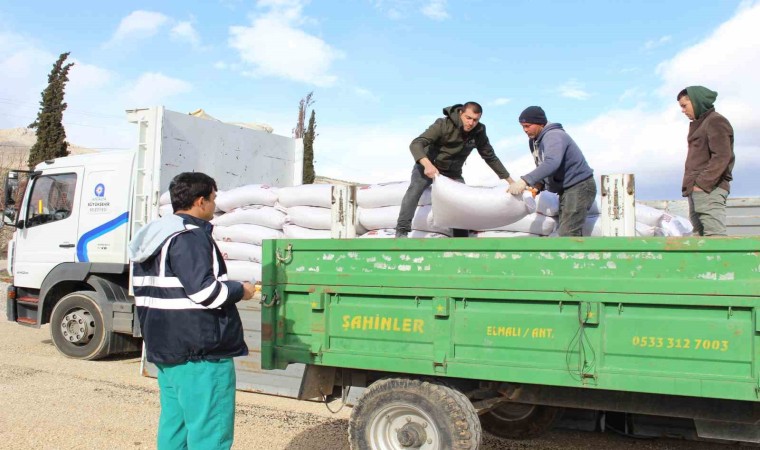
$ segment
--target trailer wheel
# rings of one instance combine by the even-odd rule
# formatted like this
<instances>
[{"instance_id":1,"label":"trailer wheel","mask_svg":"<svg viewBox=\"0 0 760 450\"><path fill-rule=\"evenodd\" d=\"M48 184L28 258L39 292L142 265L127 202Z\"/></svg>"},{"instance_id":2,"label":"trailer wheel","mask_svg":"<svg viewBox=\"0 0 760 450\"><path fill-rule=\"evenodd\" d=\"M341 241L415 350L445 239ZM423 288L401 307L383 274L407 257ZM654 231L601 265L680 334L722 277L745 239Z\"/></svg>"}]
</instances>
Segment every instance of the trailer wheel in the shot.
<instances>
[{"instance_id":1,"label":"trailer wheel","mask_svg":"<svg viewBox=\"0 0 760 450\"><path fill-rule=\"evenodd\" d=\"M505 402L479 417L484 430L498 437L508 439L529 439L537 437L550 429L559 418L564 410L563 408L509 402Z\"/></svg>"},{"instance_id":2,"label":"trailer wheel","mask_svg":"<svg viewBox=\"0 0 760 450\"><path fill-rule=\"evenodd\" d=\"M89 360L99 359L108 355L111 332L105 329L103 314L96 299L96 293L91 291L78 291L65 296L54 306L51 316L51 338L56 348L65 356L76 359Z\"/></svg>"},{"instance_id":3,"label":"trailer wheel","mask_svg":"<svg viewBox=\"0 0 760 450\"><path fill-rule=\"evenodd\" d=\"M403 378L388 378L373 383L365 392L354 407L349 420L349 439L352 449L361 450L367 449L380 450L414 449L435 450L460 449L478 449L481 441L481 426L476 412L471 403L463 393L438 381Z\"/></svg>"}]
</instances>

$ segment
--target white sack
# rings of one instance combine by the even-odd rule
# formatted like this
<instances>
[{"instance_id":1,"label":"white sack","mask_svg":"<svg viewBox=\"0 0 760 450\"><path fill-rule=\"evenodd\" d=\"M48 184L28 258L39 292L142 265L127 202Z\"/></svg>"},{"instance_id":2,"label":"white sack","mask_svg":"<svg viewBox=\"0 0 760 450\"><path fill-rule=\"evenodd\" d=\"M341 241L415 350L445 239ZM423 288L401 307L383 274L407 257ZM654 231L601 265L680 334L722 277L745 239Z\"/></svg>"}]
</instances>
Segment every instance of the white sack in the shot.
<instances>
[{"instance_id":1,"label":"white sack","mask_svg":"<svg viewBox=\"0 0 760 450\"><path fill-rule=\"evenodd\" d=\"M281 205L287 208L295 206L315 206L327 208L331 208L332 204L332 185L328 184L307 184L298 186L280 188L278 191L278 200Z\"/></svg>"},{"instance_id":2,"label":"white sack","mask_svg":"<svg viewBox=\"0 0 760 450\"><path fill-rule=\"evenodd\" d=\"M488 230L484 231L479 231L471 232L471 237L480 238L502 238L525 237L541 237L540 235L524 232L503 231L499 230Z\"/></svg>"},{"instance_id":3,"label":"white sack","mask_svg":"<svg viewBox=\"0 0 760 450\"><path fill-rule=\"evenodd\" d=\"M601 217L600 215L589 215L586 220L583 227L582 236L602 236Z\"/></svg>"},{"instance_id":4,"label":"white sack","mask_svg":"<svg viewBox=\"0 0 760 450\"><path fill-rule=\"evenodd\" d=\"M159 199L159 205L161 206L169 204L170 206L171 202L170 193L171 192L167 191L162 194L161 195Z\"/></svg>"},{"instance_id":5,"label":"white sack","mask_svg":"<svg viewBox=\"0 0 760 450\"><path fill-rule=\"evenodd\" d=\"M550 216L555 217L559 215L559 210L560 204L559 199L559 195L555 193L547 191L541 191L535 198L535 211L546 216Z\"/></svg>"},{"instance_id":6,"label":"white sack","mask_svg":"<svg viewBox=\"0 0 760 450\"><path fill-rule=\"evenodd\" d=\"M240 207L250 205L258 205L273 206L277 200L277 193L278 189L267 185L259 184L252 184L238 187L222 192L217 192L217 196L216 200L217 208L227 212Z\"/></svg>"},{"instance_id":7,"label":"white sack","mask_svg":"<svg viewBox=\"0 0 760 450\"><path fill-rule=\"evenodd\" d=\"M216 241L216 243L223 256L223 259L228 260L250 261L255 262L261 262L262 254L262 247L259 245L255 245L236 242Z\"/></svg>"},{"instance_id":8,"label":"white sack","mask_svg":"<svg viewBox=\"0 0 760 450\"><path fill-rule=\"evenodd\" d=\"M635 219L637 223L641 223L653 227L659 226L659 225L665 211L655 208L651 207L641 203L637 202L635 206Z\"/></svg>"},{"instance_id":9,"label":"white sack","mask_svg":"<svg viewBox=\"0 0 760 450\"><path fill-rule=\"evenodd\" d=\"M524 193L522 198L508 193L503 185L490 188L472 187L439 175L434 180L432 192L433 208L433 220L436 226L443 228L453 228L479 230L491 229L507 225L521 219L530 213L526 201L535 207L534 200L529 192Z\"/></svg>"},{"instance_id":10,"label":"white sack","mask_svg":"<svg viewBox=\"0 0 760 450\"><path fill-rule=\"evenodd\" d=\"M664 213L660 222L660 227L662 228L664 236L690 236L693 231L693 226L688 218L672 215L668 213Z\"/></svg>"},{"instance_id":11,"label":"white sack","mask_svg":"<svg viewBox=\"0 0 760 450\"><path fill-rule=\"evenodd\" d=\"M254 205L235 209L216 218L211 222L217 226L229 226L239 224L247 224L258 225L274 229L281 229L286 217L284 213L271 206Z\"/></svg>"},{"instance_id":12,"label":"white sack","mask_svg":"<svg viewBox=\"0 0 760 450\"><path fill-rule=\"evenodd\" d=\"M321 230L330 230L332 225L331 208L308 206L295 206L287 208L286 222L302 227Z\"/></svg>"},{"instance_id":13,"label":"white sack","mask_svg":"<svg viewBox=\"0 0 760 450\"><path fill-rule=\"evenodd\" d=\"M546 216L542 214L533 213L511 224L490 230L484 230L487 231L499 231L520 232L544 236L548 236L553 232L557 225L558 221L553 217Z\"/></svg>"},{"instance_id":14,"label":"white sack","mask_svg":"<svg viewBox=\"0 0 760 450\"><path fill-rule=\"evenodd\" d=\"M253 283L260 282L262 275L262 268L261 263L246 261L237 261L231 260L225 262L227 267L227 272L228 280L242 282L247 281Z\"/></svg>"},{"instance_id":15,"label":"white sack","mask_svg":"<svg viewBox=\"0 0 760 450\"><path fill-rule=\"evenodd\" d=\"M377 208L357 208L358 219L362 226L368 230L388 229L396 227L400 209L400 206L388 206ZM437 226L429 217L432 211L432 206L426 205L424 206L418 206L412 220L411 228L415 230L419 230L451 235L453 231L449 228Z\"/></svg>"},{"instance_id":16,"label":"white sack","mask_svg":"<svg viewBox=\"0 0 760 450\"><path fill-rule=\"evenodd\" d=\"M600 215L601 213L601 196L596 196L594 201L590 207L589 210L588 215L591 216Z\"/></svg>"},{"instance_id":17,"label":"white sack","mask_svg":"<svg viewBox=\"0 0 760 450\"><path fill-rule=\"evenodd\" d=\"M395 238L395 228L389 228L387 229L381 229L369 231L359 236L361 238ZM449 237L444 234L425 231L417 230L412 230L408 235L409 238L444 238Z\"/></svg>"},{"instance_id":18,"label":"white sack","mask_svg":"<svg viewBox=\"0 0 760 450\"><path fill-rule=\"evenodd\" d=\"M332 237L331 230L318 230L302 227L289 223L285 223L283 227L284 237L290 239L329 239Z\"/></svg>"},{"instance_id":19,"label":"white sack","mask_svg":"<svg viewBox=\"0 0 760 450\"><path fill-rule=\"evenodd\" d=\"M159 207L158 213L159 217L162 217L167 216L173 214L173 208L171 204L164 204Z\"/></svg>"},{"instance_id":20,"label":"white sack","mask_svg":"<svg viewBox=\"0 0 760 450\"><path fill-rule=\"evenodd\" d=\"M218 241L235 242L251 244L257 245L261 245L264 239L278 239L283 237L283 232L278 230L257 225L245 224L238 224L229 226L215 226L213 232L213 238Z\"/></svg>"},{"instance_id":21,"label":"white sack","mask_svg":"<svg viewBox=\"0 0 760 450\"><path fill-rule=\"evenodd\" d=\"M640 222L635 222L635 232L636 236L643 237L651 237L655 235L655 227L651 226L645 224Z\"/></svg>"},{"instance_id":22,"label":"white sack","mask_svg":"<svg viewBox=\"0 0 760 450\"><path fill-rule=\"evenodd\" d=\"M357 191L357 206L365 208L377 208L387 206L394 206L401 205L404 196L409 186L410 181L400 181L398 182L383 183L360 187ZM431 196L431 189L429 188L424 191L417 205L428 205L432 203Z\"/></svg>"}]
</instances>

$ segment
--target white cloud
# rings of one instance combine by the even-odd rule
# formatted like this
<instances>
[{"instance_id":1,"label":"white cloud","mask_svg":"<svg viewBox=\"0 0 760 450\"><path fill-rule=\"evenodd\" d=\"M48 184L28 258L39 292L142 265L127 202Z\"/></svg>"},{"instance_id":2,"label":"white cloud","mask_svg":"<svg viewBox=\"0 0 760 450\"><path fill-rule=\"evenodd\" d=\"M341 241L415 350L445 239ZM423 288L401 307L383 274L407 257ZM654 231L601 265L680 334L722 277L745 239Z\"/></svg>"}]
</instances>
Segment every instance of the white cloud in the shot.
<instances>
[{"instance_id":1,"label":"white cloud","mask_svg":"<svg viewBox=\"0 0 760 450\"><path fill-rule=\"evenodd\" d=\"M650 40L645 43L642 50L651 50L658 47L662 46L666 44L672 40L672 36L668 35L660 37L659 39Z\"/></svg>"},{"instance_id":2,"label":"white cloud","mask_svg":"<svg viewBox=\"0 0 760 450\"><path fill-rule=\"evenodd\" d=\"M122 19L110 41L106 45L111 45L129 39L138 39L151 37L157 33L159 29L169 22L170 18L163 14L151 11L137 10Z\"/></svg>"},{"instance_id":3,"label":"white cloud","mask_svg":"<svg viewBox=\"0 0 760 450\"><path fill-rule=\"evenodd\" d=\"M380 97L369 90L363 88L358 87L354 88L354 93L358 96L364 99L369 100L373 102L378 102L380 101Z\"/></svg>"},{"instance_id":4,"label":"white cloud","mask_svg":"<svg viewBox=\"0 0 760 450\"><path fill-rule=\"evenodd\" d=\"M229 68L229 66L226 62L222 61L218 61L214 63L213 67L216 69L221 70L225 70Z\"/></svg>"},{"instance_id":5,"label":"white cloud","mask_svg":"<svg viewBox=\"0 0 760 450\"><path fill-rule=\"evenodd\" d=\"M557 92L563 97L570 98L580 100L585 100L589 98L590 94L585 90L585 86L576 80L572 79L567 82L559 87Z\"/></svg>"},{"instance_id":6,"label":"white cloud","mask_svg":"<svg viewBox=\"0 0 760 450\"><path fill-rule=\"evenodd\" d=\"M186 42L190 44L194 47L200 47L200 37L193 24L189 21L182 21L173 26L170 32L170 37L174 40L182 42Z\"/></svg>"},{"instance_id":7,"label":"white cloud","mask_svg":"<svg viewBox=\"0 0 760 450\"><path fill-rule=\"evenodd\" d=\"M66 95L77 95L78 93L96 89L100 89L109 84L114 79L114 74L109 70L93 65L84 63L76 59L73 59L74 65L70 70L69 75L69 81L66 88Z\"/></svg>"},{"instance_id":8,"label":"white cloud","mask_svg":"<svg viewBox=\"0 0 760 450\"><path fill-rule=\"evenodd\" d=\"M416 18L418 12L430 19L438 21L442 21L451 18L447 10L447 6L448 0L375 0L371 2L375 8L379 10L392 20L401 20L413 17Z\"/></svg>"},{"instance_id":9,"label":"white cloud","mask_svg":"<svg viewBox=\"0 0 760 450\"><path fill-rule=\"evenodd\" d=\"M635 173L638 196L651 199L675 198L679 196L684 161L687 149L688 120L681 114L676 101L676 94L686 86L697 84L704 85L719 92L715 108L728 118L734 128L736 162L731 196L760 196L755 178L760 169L760 116L756 112L760 99L760 90L752 74L760 73L760 55L755 44L760 38L760 3L755 2L740 9L734 17L724 23L698 43L681 51L658 66L657 73L661 78L661 84L654 94L647 94L649 106L639 105L633 108L610 110L587 122L579 124L566 123L565 127L580 146L598 176L607 173Z\"/></svg>"},{"instance_id":10,"label":"white cloud","mask_svg":"<svg viewBox=\"0 0 760 450\"><path fill-rule=\"evenodd\" d=\"M502 106L507 104L512 101L511 100L511 99L503 97L499 97L489 102L489 105L494 106Z\"/></svg>"},{"instance_id":11,"label":"white cloud","mask_svg":"<svg viewBox=\"0 0 760 450\"><path fill-rule=\"evenodd\" d=\"M193 86L185 81L167 76L160 73L151 73L143 73L137 80L129 85L124 95L125 99L128 103L128 107L146 107L164 104L165 100L173 96L191 91Z\"/></svg>"},{"instance_id":12,"label":"white cloud","mask_svg":"<svg viewBox=\"0 0 760 450\"><path fill-rule=\"evenodd\" d=\"M447 2L446 0L430 0L421 8L421 12L427 17L431 19L441 21L449 18L449 14L446 10Z\"/></svg>"},{"instance_id":13,"label":"white cloud","mask_svg":"<svg viewBox=\"0 0 760 450\"><path fill-rule=\"evenodd\" d=\"M298 28L308 21L301 13L303 4L297 0L263 0L258 3L258 7L269 8L267 12L253 19L251 26L236 26L230 27L229 45L238 51L242 61L252 67L250 73L255 76L274 76L320 86L328 86L334 84L337 79L331 72L332 63L336 60L344 57L344 53L334 48L320 38Z\"/></svg>"}]
</instances>

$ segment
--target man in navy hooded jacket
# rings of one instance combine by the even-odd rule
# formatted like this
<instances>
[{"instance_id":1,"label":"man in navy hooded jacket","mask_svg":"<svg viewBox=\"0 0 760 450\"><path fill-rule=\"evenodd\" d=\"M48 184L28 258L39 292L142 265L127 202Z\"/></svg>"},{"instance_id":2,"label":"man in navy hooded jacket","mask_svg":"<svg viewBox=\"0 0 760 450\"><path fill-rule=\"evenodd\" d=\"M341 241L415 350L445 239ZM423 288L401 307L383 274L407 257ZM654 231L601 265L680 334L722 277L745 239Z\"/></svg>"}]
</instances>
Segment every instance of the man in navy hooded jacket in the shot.
<instances>
[{"instance_id":1,"label":"man in navy hooded jacket","mask_svg":"<svg viewBox=\"0 0 760 450\"><path fill-rule=\"evenodd\" d=\"M233 357L247 355L248 349L244 340L242 324L236 305L238 301L253 298L254 286L247 282L228 281L225 262L211 235L217 187L215 181L206 174L188 172L177 175L171 182L169 188L174 213L152 222L139 230L129 245L135 303L144 341L147 360L157 365L161 408L157 441L157 449L229 449L233 443L236 381Z\"/></svg>"},{"instance_id":2,"label":"man in navy hooded jacket","mask_svg":"<svg viewBox=\"0 0 760 450\"><path fill-rule=\"evenodd\" d=\"M520 195L528 187L543 189L559 194L560 203L558 236L582 236L582 230L590 208L595 199L597 189L592 170L586 161L580 149L559 123L548 123L544 110L538 106L530 106L521 113L519 121L529 138L529 146L537 168L510 185L509 194Z\"/></svg>"}]
</instances>

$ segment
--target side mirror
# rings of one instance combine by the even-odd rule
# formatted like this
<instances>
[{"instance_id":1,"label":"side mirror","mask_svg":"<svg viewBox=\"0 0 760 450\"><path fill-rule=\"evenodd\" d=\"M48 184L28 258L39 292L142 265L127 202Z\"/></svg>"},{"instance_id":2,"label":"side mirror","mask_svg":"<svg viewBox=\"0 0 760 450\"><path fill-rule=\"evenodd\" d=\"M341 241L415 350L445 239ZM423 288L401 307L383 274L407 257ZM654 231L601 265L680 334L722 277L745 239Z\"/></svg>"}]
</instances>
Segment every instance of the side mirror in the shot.
<instances>
[{"instance_id":1,"label":"side mirror","mask_svg":"<svg viewBox=\"0 0 760 450\"><path fill-rule=\"evenodd\" d=\"M0 228L4 225L16 226L17 217L16 200L18 196L19 178L19 173L15 171L9 171L6 177L4 187L2 221L0 221Z\"/></svg>"}]
</instances>

